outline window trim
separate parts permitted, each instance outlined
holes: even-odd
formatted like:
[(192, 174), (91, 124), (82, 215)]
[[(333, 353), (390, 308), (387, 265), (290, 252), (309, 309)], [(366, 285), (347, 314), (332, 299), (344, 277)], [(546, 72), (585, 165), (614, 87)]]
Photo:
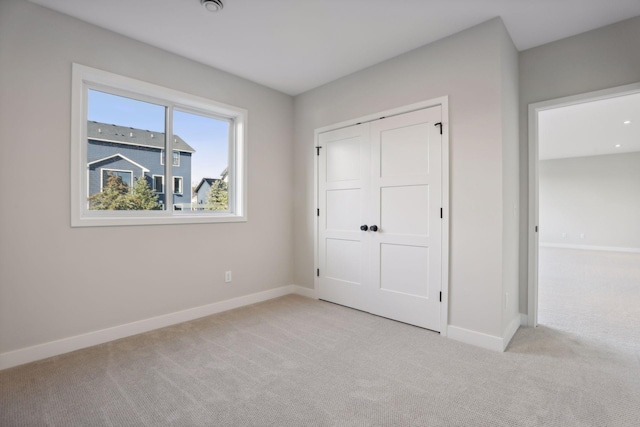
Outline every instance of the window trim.
[[(157, 194), (164, 194), (165, 190), (165, 186), (164, 175), (153, 174), (152, 177), (152, 190)], [(155, 187), (155, 181), (156, 177), (158, 177), (162, 178), (162, 191), (157, 191), (157, 189)]]
[[(71, 227), (148, 225), (231, 222), (246, 222), (248, 218), (247, 211), (248, 193), (247, 189), (248, 161), (247, 138), (248, 110), (221, 103), (209, 99), (75, 63), (72, 63), (71, 162)], [(177, 213), (170, 209), (159, 211), (103, 211), (89, 210), (87, 202), (88, 186), (86, 179), (88, 173), (87, 160), (87, 105), (89, 88), (113, 94), (167, 106), (167, 128), (164, 135), (169, 141), (173, 136), (170, 127), (173, 109), (230, 121), (228, 162), (229, 180), (229, 206), (233, 208), (232, 212), (203, 212)], [(173, 165), (165, 168), (164, 181), (166, 194), (166, 182), (173, 182)], [(171, 150), (165, 150), (165, 163), (169, 160), (166, 152)]]
[[(180, 160), (181, 156), (180, 153), (182, 153), (178, 150), (173, 150), (172, 157), (173, 155), (173, 154), (178, 153), (177, 159), (178, 159), (177, 163), (173, 163), (172, 166), (177, 167), (181, 166), (180, 165)], [(161, 165), (165, 165), (164, 158), (165, 160), (165, 150), (163, 149), (161, 149), (160, 154), (160, 163)], [(172, 158), (172, 163), (173, 161), (173, 156)]]
[[(173, 176), (173, 193), (171, 194), (178, 195), (183, 195), (184, 184), (184, 180), (182, 176)], [(179, 192), (176, 192), (175, 185), (176, 179), (177, 179), (180, 181)]]

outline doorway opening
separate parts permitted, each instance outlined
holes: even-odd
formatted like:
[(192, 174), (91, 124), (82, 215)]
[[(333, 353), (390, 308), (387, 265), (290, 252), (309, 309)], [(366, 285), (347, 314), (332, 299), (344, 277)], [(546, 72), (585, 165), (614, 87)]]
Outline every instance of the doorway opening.
[(594, 339), (620, 341), (628, 340), (629, 329), (640, 320), (640, 221), (640, 99), (640, 84), (626, 86), (533, 104), (529, 108), (529, 267), (528, 322), (530, 326), (544, 325), (570, 333), (585, 334)]

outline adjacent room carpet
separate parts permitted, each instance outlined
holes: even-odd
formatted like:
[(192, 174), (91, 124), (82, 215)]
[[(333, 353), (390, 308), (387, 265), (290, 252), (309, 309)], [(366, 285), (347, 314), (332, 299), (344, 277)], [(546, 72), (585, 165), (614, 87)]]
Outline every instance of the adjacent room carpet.
[[(537, 328), (520, 328), (506, 353), (496, 353), (446, 339), (436, 333), (325, 302), (291, 295), (0, 372), (0, 426), (563, 426), (640, 426), (640, 346), (636, 335), (611, 337), (605, 341), (567, 329), (559, 329), (551, 322)], [(640, 320), (629, 312), (627, 332), (635, 334)], [(631, 281), (640, 287), (640, 272), (636, 263)], [(633, 342), (611, 344), (611, 340), (626, 340), (633, 337)]]

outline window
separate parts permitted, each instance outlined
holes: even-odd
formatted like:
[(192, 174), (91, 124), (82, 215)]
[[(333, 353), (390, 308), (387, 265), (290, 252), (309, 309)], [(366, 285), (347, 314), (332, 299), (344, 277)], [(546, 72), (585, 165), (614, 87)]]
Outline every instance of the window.
[[(246, 110), (226, 105), (207, 99), (73, 63), (72, 110), (72, 139), (71, 226), (90, 226), (224, 222), (246, 221)], [(165, 191), (165, 177), (172, 186), (172, 192)]]
[[(173, 151), (172, 161), (172, 165), (175, 166), (180, 166), (180, 153), (177, 151)], [(164, 154), (164, 150), (161, 150), (160, 155), (160, 164), (164, 166), (164, 159), (165, 155)]]
[(174, 177), (173, 193), (176, 194), (183, 194), (182, 184), (183, 182), (183, 178), (181, 177)]
[(130, 188), (132, 184), (132, 171), (123, 171), (107, 169), (102, 169), (102, 178), (100, 187), (102, 191), (108, 184), (110, 179), (115, 180), (119, 179), (123, 184)]
[(153, 185), (152, 189), (157, 193), (164, 193), (164, 176), (160, 175), (153, 175)]

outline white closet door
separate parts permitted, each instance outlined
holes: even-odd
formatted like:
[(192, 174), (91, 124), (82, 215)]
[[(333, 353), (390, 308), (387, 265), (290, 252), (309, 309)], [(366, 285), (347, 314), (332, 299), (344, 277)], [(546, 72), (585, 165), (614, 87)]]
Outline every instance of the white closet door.
[(318, 226), (319, 273), (318, 290), (319, 298), (433, 330), (440, 331), (440, 296), (442, 277), (442, 221), (440, 215), (442, 204), (442, 160), (440, 126), (435, 126), (441, 119), (441, 107), (438, 106), (324, 133), (319, 135), (320, 154), (318, 160), (319, 209)]
[(441, 121), (441, 107), (438, 106), (372, 122), (370, 133), (372, 158), (371, 199), (368, 221), (378, 227), (378, 231), (370, 233), (373, 238), (370, 245), (371, 263), (372, 297), (369, 311), (375, 314), (440, 332), (440, 297), (442, 278), (442, 221), (441, 217), (442, 197), (442, 160), (440, 127), (435, 124)]
[(366, 240), (368, 234), (360, 229), (369, 203), (370, 150), (368, 125), (364, 124), (321, 134), (319, 138), (320, 149), (318, 173), (319, 215), (318, 219), (319, 249), (319, 298), (362, 310), (368, 310), (370, 293), (366, 288), (370, 284), (369, 249)]

